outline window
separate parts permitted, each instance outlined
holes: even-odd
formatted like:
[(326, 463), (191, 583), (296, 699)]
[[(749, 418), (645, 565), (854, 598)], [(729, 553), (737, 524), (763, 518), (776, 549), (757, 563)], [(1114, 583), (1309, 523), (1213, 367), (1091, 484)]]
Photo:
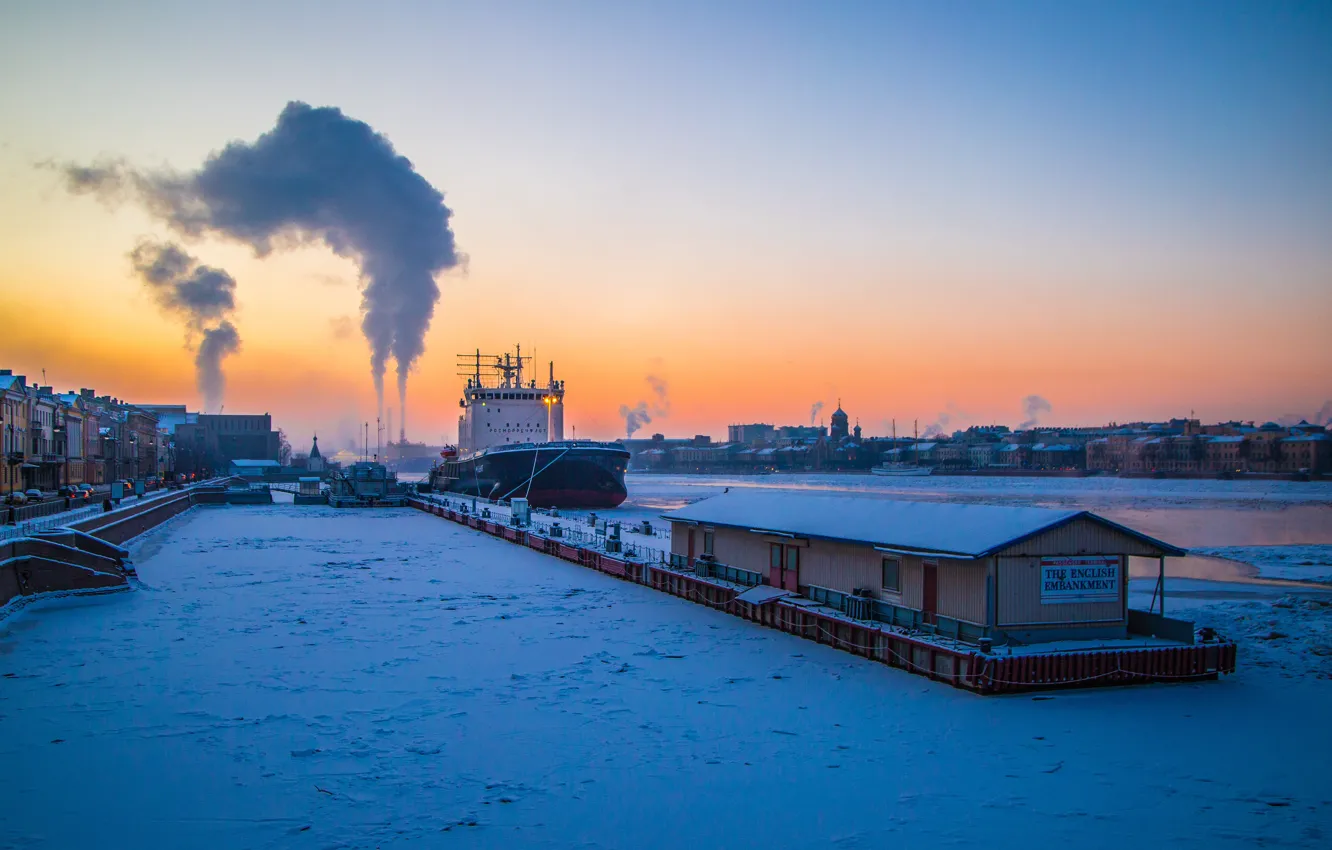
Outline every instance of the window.
[(782, 563), (782, 547), (778, 544), (770, 544), (770, 569), (780, 570)]
[(900, 559), (885, 557), (882, 562), (882, 580), (881, 584), (883, 589), (895, 592), (900, 592)]
[(705, 530), (703, 537), (703, 553), (710, 556), (714, 554), (714, 531)]
[(786, 546), (786, 570), (790, 572), (797, 572), (799, 564), (799, 548), (794, 546)]

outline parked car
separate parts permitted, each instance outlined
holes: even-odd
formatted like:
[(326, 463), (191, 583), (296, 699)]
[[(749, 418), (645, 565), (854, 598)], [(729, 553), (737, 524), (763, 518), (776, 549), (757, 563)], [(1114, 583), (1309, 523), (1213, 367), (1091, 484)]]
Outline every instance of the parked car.
[(26, 495), (23, 491), (13, 491), (5, 496), (4, 503), (15, 506), (20, 506), (26, 503), (27, 500)]
[(29, 503), (43, 501), (45, 497), (41, 490), (35, 488), (31, 488), (25, 491), (25, 495)]
[(80, 490), (77, 485), (61, 485), (57, 491), (57, 497), (61, 498), (80, 499), (84, 498), (83, 491)]
[(76, 485), (84, 494), (84, 498), (90, 498), (94, 495), (95, 489), (92, 484), (85, 483)]

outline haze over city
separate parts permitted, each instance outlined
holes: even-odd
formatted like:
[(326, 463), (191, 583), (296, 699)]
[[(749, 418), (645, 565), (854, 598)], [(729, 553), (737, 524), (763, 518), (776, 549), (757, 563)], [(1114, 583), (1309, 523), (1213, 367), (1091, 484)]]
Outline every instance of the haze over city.
[[(362, 332), (367, 245), (332, 250), (326, 223), (290, 216), (260, 229), (219, 218), (236, 196), (196, 191), (172, 213), (148, 201), (71, 191), (68, 168), (117, 165), (139, 173), (202, 174), (229, 142), (257, 146), (292, 102), (334, 111), (392, 145), (454, 239), (423, 254), (418, 279), (439, 285), (433, 318), (404, 310), (421, 328), (383, 337), (387, 407), (397, 407), (396, 356), (409, 360), (408, 436), (432, 442), (455, 440), (460, 386), (454, 353), (522, 346), (569, 383), (566, 420), (583, 437), (619, 437), (639, 403), (666, 434), (718, 433), (731, 421), (808, 422), (814, 405), (842, 406), (872, 434), (889, 425), (1021, 423), (1035, 405), (1044, 423), (1089, 424), (1194, 415), (1204, 420), (1314, 418), (1332, 396), (1332, 356), (1324, 339), (1332, 316), (1332, 52), (1332, 11), (1324, 4), (1187, 3), (863, 4), (400, 3), (375, 12), (356, 5), (47, 3), (11, 4), (0, 16), (0, 69), (13, 84), (0, 89), (0, 244), (5, 366), (63, 389), (82, 385), (136, 400), (271, 413), (299, 443), (317, 428), (342, 443), (377, 412), (372, 334)], [(130, 253), (170, 242), (188, 255), (183, 274), (214, 268), (233, 281), (202, 314), (151, 287)], [(226, 378), (207, 399), (202, 343), (211, 338)], [(209, 220), (181, 221), (211, 201)]]

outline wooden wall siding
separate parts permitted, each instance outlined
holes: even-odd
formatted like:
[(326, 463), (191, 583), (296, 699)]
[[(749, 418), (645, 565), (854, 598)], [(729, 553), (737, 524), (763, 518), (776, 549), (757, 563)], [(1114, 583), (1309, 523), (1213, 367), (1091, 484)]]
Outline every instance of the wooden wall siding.
[(682, 556), (687, 554), (687, 537), (689, 526), (682, 523), (671, 523), (671, 553)]
[[(714, 539), (714, 555), (717, 561), (723, 564), (768, 575), (770, 563), (769, 544), (758, 535), (752, 534), (746, 530), (723, 528), (716, 528)], [(697, 547), (698, 553), (702, 554), (702, 527), (700, 527)]]
[(938, 614), (981, 625), (986, 622), (986, 580), (987, 566), (985, 561), (960, 561), (940, 560), (938, 568)]
[(997, 553), (1002, 556), (1017, 555), (1097, 555), (1117, 553), (1139, 556), (1156, 557), (1161, 554), (1158, 550), (1131, 536), (1083, 518), (1043, 533)]
[(900, 593), (888, 592), (881, 587), (883, 554), (868, 546), (847, 544), (821, 540), (811, 540), (808, 548), (801, 551), (800, 583), (819, 586), (849, 593), (858, 588), (868, 588), (874, 597), (900, 604)]
[(923, 602), (923, 576), (922, 561), (919, 557), (911, 556), (902, 556), (901, 575), (902, 594), (900, 604), (905, 607), (920, 610)]
[(1033, 624), (1061, 625), (1065, 624), (1123, 622), (1126, 616), (1124, 571), (1121, 566), (1120, 598), (1118, 602), (1041, 605), (1040, 597), (1041, 574), (1038, 557), (1002, 557), (997, 559), (998, 569), (997, 594), (997, 623), (1000, 627)]

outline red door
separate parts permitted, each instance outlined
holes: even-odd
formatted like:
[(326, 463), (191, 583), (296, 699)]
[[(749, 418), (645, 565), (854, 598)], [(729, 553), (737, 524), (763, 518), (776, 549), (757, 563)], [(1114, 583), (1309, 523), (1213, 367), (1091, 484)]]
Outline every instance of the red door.
[(695, 530), (691, 527), (688, 531), (687, 544), (687, 566), (693, 567), (695, 556)]
[(770, 544), (770, 564), (768, 582), (770, 586), (777, 588), (784, 587), (782, 579), (783, 551), (783, 547), (778, 544)]
[(787, 590), (798, 593), (799, 553), (799, 548), (794, 546), (785, 546), (785, 566), (782, 577), (782, 587)]
[(922, 611), (924, 623), (935, 623), (938, 603), (937, 598), (938, 593), (937, 580), (937, 565), (932, 563), (924, 563), (923, 568), (923, 578)]

